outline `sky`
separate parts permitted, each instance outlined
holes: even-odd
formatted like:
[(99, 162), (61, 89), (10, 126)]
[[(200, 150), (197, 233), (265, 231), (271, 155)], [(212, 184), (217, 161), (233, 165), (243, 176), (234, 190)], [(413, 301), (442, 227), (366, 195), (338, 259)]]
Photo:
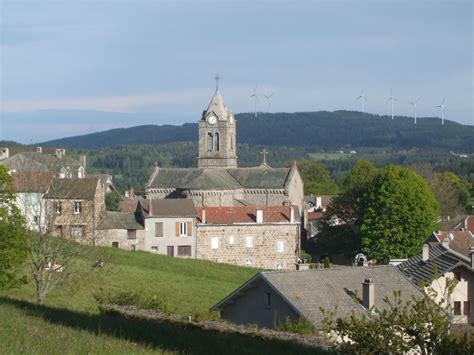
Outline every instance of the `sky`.
[[(228, 106), (236, 113), (254, 111), (254, 101), (249, 97), (257, 87), (260, 111), (285, 112), (332, 110), (361, 110), (361, 102), (355, 99), (363, 88), (366, 98), (365, 111), (378, 114), (390, 114), (388, 99), (391, 88), (395, 97), (395, 114), (412, 116), (414, 111), (409, 102), (418, 99), (418, 116), (441, 116), (439, 106), (445, 96), (445, 118), (466, 124), (474, 124), (473, 26), (474, 21), (473, 2), (469, 0), (427, 1), (423, 0), (285, 1), (82, 1), (78, 0), (48, 1), (1, 0), (0, 5), (1, 34), (0, 53), (0, 138), (26, 143), (140, 124), (178, 124), (197, 121), (215, 91), (215, 71), (220, 74), (219, 88)], [(272, 91), (271, 107), (266, 98)]]

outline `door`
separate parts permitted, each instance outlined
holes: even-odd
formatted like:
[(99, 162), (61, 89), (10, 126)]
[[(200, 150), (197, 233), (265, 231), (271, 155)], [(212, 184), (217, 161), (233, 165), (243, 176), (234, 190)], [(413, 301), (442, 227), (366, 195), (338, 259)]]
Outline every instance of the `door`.
[(174, 246), (167, 246), (167, 256), (169, 256), (173, 257), (174, 255)]

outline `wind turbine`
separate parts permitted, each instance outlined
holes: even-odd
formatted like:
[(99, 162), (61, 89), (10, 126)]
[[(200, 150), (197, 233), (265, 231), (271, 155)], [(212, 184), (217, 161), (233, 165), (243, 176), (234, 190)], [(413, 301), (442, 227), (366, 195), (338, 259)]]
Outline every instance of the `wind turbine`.
[(355, 99), (357, 100), (361, 100), (361, 112), (363, 112), (364, 114), (365, 110), (364, 105), (366, 100), (367, 100), (364, 94), (364, 89), (361, 89), (361, 94)]
[(271, 98), (274, 94), (274, 92), (272, 92), (268, 95), (264, 95), (268, 102), (269, 113), (270, 112), (271, 114)]
[(414, 101), (409, 101), (410, 104), (413, 105), (414, 109), (414, 121), (415, 125), (417, 122), (417, 103), (420, 101), (421, 97), (416, 100)]
[(255, 87), (254, 93), (250, 95), (250, 98), (254, 98), (255, 102), (255, 117), (257, 117), (258, 108), (258, 104), (259, 100), (258, 98), (257, 91), (258, 83)]
[(387, 101), (386, 103), (391, 102), (391, 115), (392, 121), (394, 118), (394, 101), (396, 101), (398, 100), (394, 97), (392, 93), (392, 89), (390, 89), (390, 96)]
[(445, 97), (443, 97), (442, 103), (439, 105), (435, 107), (437, 107), (441, 109), (442, 119), (442, 125), (444, 125), (444, 109)]

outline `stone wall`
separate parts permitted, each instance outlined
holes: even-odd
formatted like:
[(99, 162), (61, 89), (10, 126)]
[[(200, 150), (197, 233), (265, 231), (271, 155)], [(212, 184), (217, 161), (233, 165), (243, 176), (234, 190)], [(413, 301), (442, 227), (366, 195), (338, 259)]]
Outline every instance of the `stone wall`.
[[(299, 245), (299, 224), (295, 223), (267, 223), (257, 224), (252, 224), (215, 225), (203, 224), (198, 224), (197, 229), (197, 258), (236, 265), (254, 267), (266, 269), (295, 269), (295, 265), (297, 260), (297, 252)], [(213, 238), (217, 238), (218, 247), (214, 249), (212, 243)], [(246, 243), (251, 239), (251, 246)], [(283, 250), (279, 249), (283, 244)]]

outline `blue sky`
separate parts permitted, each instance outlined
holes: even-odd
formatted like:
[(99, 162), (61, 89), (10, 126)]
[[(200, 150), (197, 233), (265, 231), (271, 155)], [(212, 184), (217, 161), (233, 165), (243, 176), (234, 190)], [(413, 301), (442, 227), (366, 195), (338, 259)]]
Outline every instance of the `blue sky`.
[[(395, 114), (412, 115), (413, 109), (408, 101), (421, 97), (418, 107), (418, 116), (437, 116), (441, 113), (435, 107), (446, 96), (446, 119), (473, 125), (474, 80), (473, 73), (473, 6), (471, 0), (429, 1), (222, 1), (36, 1), (5, 1), (1, 2), (1, 107), (0, 138), (29, 142), (139, 124), (176, 124), (198, 120), (214, 91), (214, 71), (219, 70), (221, 92), (234, 113), (253, 111), (253, 103), (249, 96), (257, 83), (261, 110), (267, 112), (268, 106), (263, 95), (273, 91), (272, 111), (360, 110), (360, 102), (355, 100), (363, 87), (367, 97), (366, 111), (385, 115), (390, 110), (386, 103), (391, 87), (397, 100)], [(95, 114), (87, 111), (102, 111), (133, 114), (101, 115), (100, 121)], [(63, 114), (64, 110), (80, 110), (80, 120), (73, 115)]]

